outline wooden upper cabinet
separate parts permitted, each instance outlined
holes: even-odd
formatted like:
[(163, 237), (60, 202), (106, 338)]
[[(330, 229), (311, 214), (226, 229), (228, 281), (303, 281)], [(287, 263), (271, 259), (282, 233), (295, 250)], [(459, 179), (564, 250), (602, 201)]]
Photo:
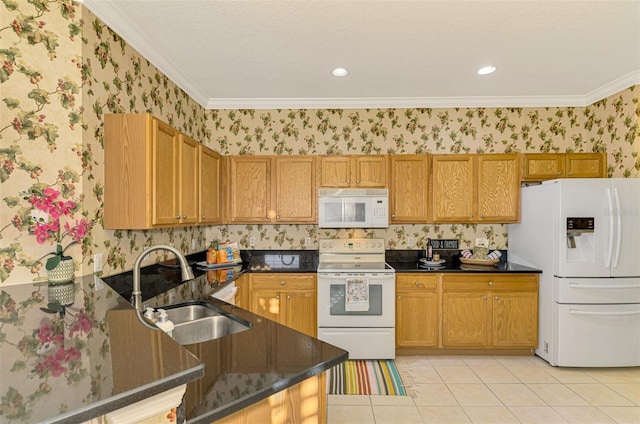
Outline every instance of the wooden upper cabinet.
[(434, 155), (432, 162), (432, 218), (434, 222), (495, 222), (499, 223), (514, 222), (519, 221), (520, 176), (519, 169), (519, 156), (515, 154), (466, 154), (464, 155)]
[(106, 229), (146, 229), (160, 227), (191, 225), (198, 223), (199, 196), (198, 191), (200, 175), (198, 149), (199, 143), (149, 114), (106, 114), (105, 119), (105, 190), (104, 225)]
[(607, 177), (607, 158), (606, 153), (527, 153), (522, 155), (522, 181), (540, 181), (558, 178), (603, 178)]
[(304, 222), (311, 223), (317, 221), (317, 214), (316, 201), (317, 197), (316, 188), (316, 158), (312, 156), (294, 156), (290, 157), (275, 157), (276, 170), (275, 175), (276, 184), (275, 205), (276, 205), (275, 222)]
[(473, 155), (455, 155), (433, 155), (432, 160), (432, 216), (434, 222), (468, 222), (474, 220), (474, 187), (475, 161)]
[(199, 187), (199, 217), (198, 222), (202, 224), (218, 224), (222, 222), (222, 214), (220, 198), (221, 198), (222, 166), (221, 156), (214, 151), (200, 144), (198, 150), (200, 174)]
[(387, 155), (346, 155), (344, 156), (321, 156), (321, 187), (330, 188), (383, 188), (387, 187)]
[(520, 179), (519, 156), (515, 154), (487, 154), (477, 156), (478, 165), (477, 178), (477, 210), (478, 220), (482, 222), (518, 222), (520, 217)]
[(317, 198), (316, 179), (317, 165), (315, 156), (233, 156), (230, 160), (230, 187), (229, 204), (230, 208), (229, 219), (230, 223), (316, 223), (317, 219), (316, 196)]
[(272, 220), (270, 216), (271, 206), (271, 158), (267, 156), (232, 156), (230, 162), (229, 219), (230, 223), (242, 223), (249, 222), (268, 223)]
[(178, 185), (180, 194), (178, 211), (181, 223), (186, 224), (196, 224), (199, 220), (199, 191), (200, 171), (198, 147), (199, 143), (184, 134), (179, 134), (179, 152), (178, 157), (180, 158), (179, 181)]
[(393, 155), (389, 156), (390, 160), (390, 223), (423, 223), (428, 221), (428, 192), (429, 170), (429, 156), (416, 154), (417, 155)]
[(607, 158), (606, 153), (566, 153), (566, 178), (607, 178)]

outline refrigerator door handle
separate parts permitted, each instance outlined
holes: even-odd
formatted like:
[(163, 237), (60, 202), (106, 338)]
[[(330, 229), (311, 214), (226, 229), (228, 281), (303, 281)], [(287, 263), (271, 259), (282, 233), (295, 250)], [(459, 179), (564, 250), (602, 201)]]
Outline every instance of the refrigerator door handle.
[(570, 309), (569, 313), (573, 315), (580, 315), (603, 316), (627, 316), (640, 315), (640, 311), (613, 312), (604, 312), (588, 311), (584, 311), (580, 310)]
[(617, 267), (619, 260), (621, 247), (622, 227), (621, 217), (620, 202), (619, 196), (617, 188), (614, 188), (613, 191), (615, 202), (616, 231), (616, 240), (615, 251), (614, 253), (612, 267)]
[(569, 287), (573, 288), (586, 289), (633, 289), (640, 288), (640, 284), (622, 285), (615, 285), (611, 284), (601, 285), (588, 284), (570, 283)]
[(613, 201), (612, 196), (611, 189), (607, 188), (606, 190), (607, 194), (608, 207), (609, 223), (609, 236), (607, 252), (605, 267), (608, 268), (612, 265), (611, 264), (613, 254), (614, 230)]

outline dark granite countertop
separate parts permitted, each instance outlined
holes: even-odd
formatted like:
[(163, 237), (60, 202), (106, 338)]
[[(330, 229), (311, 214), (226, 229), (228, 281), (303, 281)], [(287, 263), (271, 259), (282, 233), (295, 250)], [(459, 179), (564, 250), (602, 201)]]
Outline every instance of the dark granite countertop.
[[(345, 361), (348, 357), (348, 352), (230, 304), (210, 297), (214, 293), (230, 284), (250, 269), (250, 264), (275, 264), (270, 272), (315, 272), (313, 253), (297, 254), (287, 250), (286, 254), (276, 253), (272, 259), (268, 253), (251, 254), (242, 251), (243, 264), (227, 269), (204, 270), (194, 265), (195, 279), (184, 283), (180, 282), (179, 268), (168, 274), (160, 265), (149, 266), (140, 274), (144, 305), (154, 307), (194, 300), (201, 300), (252, 323), (252, 327), (248, 330), (218, 339), (184, 346), (205, 364), (205, 377), (187, 384), (184, 408), (185, 418), (189, 424), (209, 423), (240, 410)], [(109, 284), (113, 284), (124, 297), (130, 298), (132, 273), (128, 272), (104, 279)], [(201, 253), (188, 257), (188, 261), (196, 263), (201, 260)], [(145, 294), (146, 286), (159, 294), (151, 298)], [(216, 280), (221, 275), (225, 280)]]
[[(64, 313), (48, 310), (47, 285), (42, 283), (26, 284), (2, 287), (0, 294), (0, 392), (2, 399), (0, 422), (19, 422), (76, 423), (92, 419), (203, 377), (205, 368), (198, 359), (163, 332), (147, 328), (137, 318), (133, 307), (109, 287), (91, 275), (75, 279), (75, 298), (72, 304), (61, 309)], [(157, 361), (158, 357), (172, 360)]]
[(424, 252), (416, 250), (398, 250), (394, 251), (387, 251), (386, 256), (386, 260), (389, 265), (394, 268), (397, 273), (486, 273), (541, 273), (541, 270), (522, 265), (508, 261), (508, 253), (505, 249), (501, 251), (501, 261), (494, 266), (462, 264), (460, 261), (460, 256), (458, 251), (440, 251), (441, 257), (444, 261), (443, 266), (435, 267), (425, 267), (419, 264), (419, 259), (424, 257)]

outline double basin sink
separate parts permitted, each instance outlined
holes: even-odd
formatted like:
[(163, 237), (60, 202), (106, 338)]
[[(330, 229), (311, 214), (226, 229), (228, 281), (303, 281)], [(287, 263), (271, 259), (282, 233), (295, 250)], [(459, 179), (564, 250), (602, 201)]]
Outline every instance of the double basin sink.
[(165, 310), (169, 319), (174, 323), (173, 338), (179, 343), (183, 345), (194, 344), (216, 339), (247, 330), (253, 327), (251, 323), (241, 318), (217, 308), (214, 306), (202, 301), (193, 301), (170, 305), (159, 308)]

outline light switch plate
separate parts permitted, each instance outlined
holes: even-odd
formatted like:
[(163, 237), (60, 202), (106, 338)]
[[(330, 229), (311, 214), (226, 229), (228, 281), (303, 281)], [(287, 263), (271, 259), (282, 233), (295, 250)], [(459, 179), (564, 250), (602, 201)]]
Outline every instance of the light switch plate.
[(256, 243), (256, 240), (254, 236), (250, 236), (249, 239), (249, 246), (251, 247), (255, 247)]
[(311, 245), (311, 238), (309, 237), (305, 237), (304, 242), (305, 247), (310, 247)]
[(408, 237), (407, 240), (407, 245), (410, 247), (414, 246), (415, 242), (415, 241), (414, 237)]
[(98, 253), (94, 255), (94, 273), (97, 273), (102, 271), (103, 269), (103, 265), (102, 260), (103, 262), (103, 257), (102, 253)]

